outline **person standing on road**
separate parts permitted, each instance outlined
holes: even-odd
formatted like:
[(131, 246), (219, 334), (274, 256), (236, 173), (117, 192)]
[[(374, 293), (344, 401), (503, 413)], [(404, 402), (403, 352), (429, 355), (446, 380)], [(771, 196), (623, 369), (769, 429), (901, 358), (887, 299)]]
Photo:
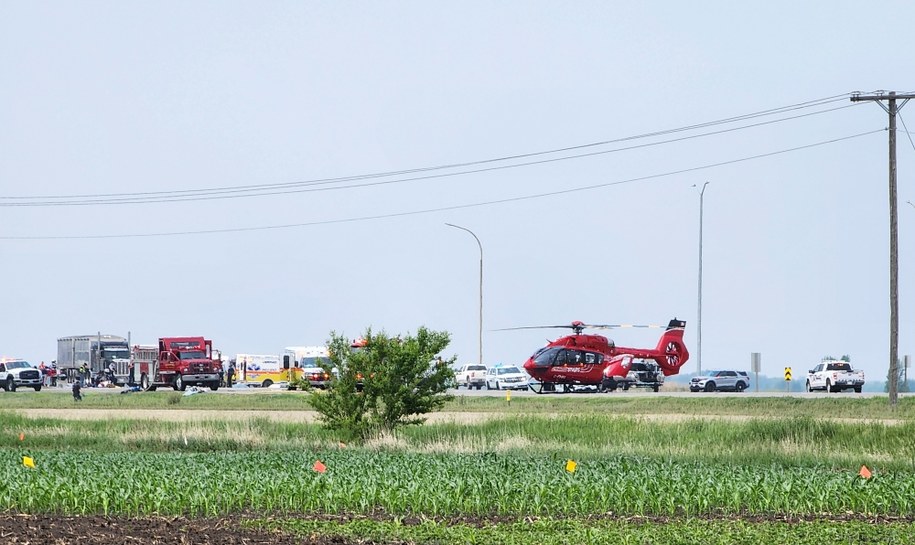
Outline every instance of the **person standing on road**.
[(233, 381), (235, 374), (235, 370), (234, 363), (230, 361), (226, 374), (226, 386), (230, 389), (233, 385)]

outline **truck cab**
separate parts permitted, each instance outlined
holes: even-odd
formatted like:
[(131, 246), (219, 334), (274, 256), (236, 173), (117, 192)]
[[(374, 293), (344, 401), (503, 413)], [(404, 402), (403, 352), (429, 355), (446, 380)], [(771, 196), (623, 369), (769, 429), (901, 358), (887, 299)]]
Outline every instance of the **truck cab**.
[(214, 357), (211, 341), (201, 337), (168, 337), (159, 339), (158, 346), (137, 345), (133, 347), (132, 354), (133, 377), (139, 376), (140, 388), (152, 391), (161, 386), (169, 386), (176, 390), (184, 391), (188, 386), (207, 386), (214, 391), (219, 388), (222, 369), (222, 363), (219, 357)]

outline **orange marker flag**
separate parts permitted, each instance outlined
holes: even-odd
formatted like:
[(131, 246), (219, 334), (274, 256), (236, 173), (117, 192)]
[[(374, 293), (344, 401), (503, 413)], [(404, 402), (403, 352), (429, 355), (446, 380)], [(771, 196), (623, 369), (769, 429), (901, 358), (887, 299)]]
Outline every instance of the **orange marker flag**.
[(326, 471), (326, 466), (319, 460), (318, 460), (314, 463), (313, 468), (313, 470), (319, 473), (325, 473)]
[(574, 461), (570, 459), (571, 460), (568, 460), (565, 466), (565, 470), (570, 473), (574, 473), (577, 467), (577, 463)]
[(20, 441), (24, 441), (25, 435), (24, 433), (20, 433), (19, 435), (19, 439)]
[(862, 478), (867, 479), (871, 479), (872, 475), (871, 471), (865, 466), (867, 465), (862, 465), (861, 470), (860, 468), (859, 474)]
[(32, 458), (27, 456), (23, 456), (23, 465), (30, 468), (34, 468), (36, 467), (33, 459)]

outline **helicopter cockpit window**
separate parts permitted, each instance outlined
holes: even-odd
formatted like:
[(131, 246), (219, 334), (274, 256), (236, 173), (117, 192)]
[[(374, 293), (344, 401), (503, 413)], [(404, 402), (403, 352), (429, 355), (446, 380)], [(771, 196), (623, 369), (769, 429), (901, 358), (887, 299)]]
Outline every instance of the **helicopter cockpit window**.
[(554, 347), (552, 348), (548, 348), (537, 353), (534, 357), (534, 365), (538, 367), (545, 367), (553, 365), (558, 353), (563, 350), (560, 348)]
[(597, 353), (586, 352), (585, 355), (585, 364), (600, 364), (602, 361), (602, 355)]
[(579, 350), (563, 349), (557, 356), (555, 363), (555, 365), (583, 365), (585, 361), (585, 353)]

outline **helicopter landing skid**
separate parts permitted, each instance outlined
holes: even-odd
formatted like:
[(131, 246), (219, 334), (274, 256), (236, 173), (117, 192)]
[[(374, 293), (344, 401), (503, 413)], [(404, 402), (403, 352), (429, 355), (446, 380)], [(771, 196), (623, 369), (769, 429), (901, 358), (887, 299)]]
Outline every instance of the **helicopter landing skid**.
[(568, 384), (560, 384), (548, 382), (543, 383), (541, 382), (533, 381), (528, 384), (530, 390), (537, 394), (548, 393), (569, 393), (574, 391), (574, 385)]

